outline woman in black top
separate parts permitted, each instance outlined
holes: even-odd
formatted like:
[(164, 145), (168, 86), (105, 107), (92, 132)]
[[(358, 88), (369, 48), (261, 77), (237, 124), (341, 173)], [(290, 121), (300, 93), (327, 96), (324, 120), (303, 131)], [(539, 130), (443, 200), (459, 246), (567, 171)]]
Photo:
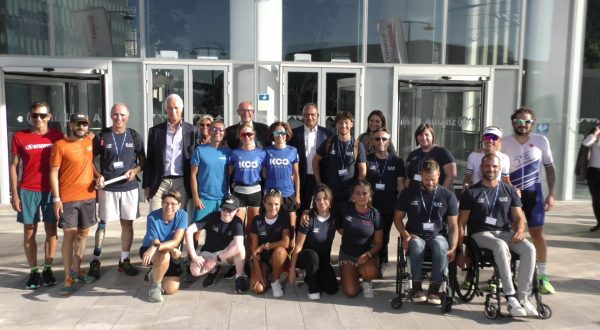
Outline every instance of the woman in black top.
[(362, 277), (362, 290), (365, 297), (370, 298), (375, 297), (371, 281), (379, 276), (378, 255), (383, 243), (383, 232), (379, 212), (371, 205), (373, 194), (369, 182), (360, 178), (352, 187), (351, 203), (339, 209), (340, 214), (337, 226), (342, 236), (342, 240), (340, 248), (339, 259), (342, 288), (347, 297), (356, 297), (361, 291), (360, 277)]
[(320, 292), (324, 291), (331, 295), (338, 291), (338, 287), (336, 275), (331, 264), (331, 249), (335, 234), (335, 220), (330, 211), (333, 197), (331, 189), (324, 184), (319, 184), (315, 189), (313, 197), (313, 208), (307, 212), (308, 224), (302, 223), (299, 227), (296, 239), (296, 243), (292, 255), (288, 280), (290, 284), (295, 285), (296, 279), (296, 267), (307, 270), (304, 280), (308, 287), (308, 295), (309, 299), (314, 300), (320, 299)]
[(283, 198), (281, 192), (275, 189), (268, 190), (263, 199), (266, 213), (256, 216), (252, 224), (251, 235), (252, 264), (251, 277), (251, 288), (257, 294), (262, 294), (268, 287), (267, 277), (269, 270), (272, 270), (272, 280), (271, 287), (274, 298), (282, 297), (284, 293), (279, 280), (285, 261), (287, 260), (290, 237), (289, 233), (290, 229), (290, 220), (288, 212), (279, 212)]

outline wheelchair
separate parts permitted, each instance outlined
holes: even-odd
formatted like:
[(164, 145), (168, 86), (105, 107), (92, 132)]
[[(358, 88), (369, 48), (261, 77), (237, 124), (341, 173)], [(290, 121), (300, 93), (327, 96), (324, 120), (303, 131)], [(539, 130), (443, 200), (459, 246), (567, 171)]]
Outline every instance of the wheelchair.
[[(401, 309), (404, 300), (412, 301), (411, 295), (412, 281), (411, 267), (408, 253), (406, 253), (402, 247), (402, 237), (398, 236), (397, 261), (397, 268), (395, 288), (396, 296), (391, 301), (391, 307), (395, 309)], [(454, 299), (453, 298), (454, 295), (453, 288), (450, 284), (448, 273), (449, 268), (446, 268), (442, 280), (440, 287), (441, 305), (441, 312), (444, 314), (451, 312)], [(425, 254), (423, 264), (423, 271), (424, 279), (428, 278), (428, 273), (430, 273), (432, 269), (432, 258), (430, 249), (425, 249)]]
[[(484, 296), (483, 291), (479, 288), (480, 270), (487, 267), (493, 267), (493, 275), (489, 282), (497, 287), (494, 292), (485, 294), (485, 307), (484, 311), (485, 315), (488, 319), (496, 319), (502, 316), (501, 307), (502, 290), (499, 275), (498, 268), (494, 260), (493, 253), (490, 249), (479, 248), (472, 237), (466, 236), (464, 240), (465, 252), (469, 259), (467, 267), (462, 269), (454, 263), (450, 264), (451, 284), (457, 297), (464, 302), (469, 302), (476, 296)], [(542, 302), (542, 298), (539, 290), (538, 271), (536, 266), (532, 280), (532, 295), (535, 299), (538, 317), (542, 319), (547, 319), (551, 317), (552, 313), (550, 307)], [(512, 279), (516, 289), (516, 277), (515, 277), (519, 256), (511, 251), (511, 271), (513, 275)]]

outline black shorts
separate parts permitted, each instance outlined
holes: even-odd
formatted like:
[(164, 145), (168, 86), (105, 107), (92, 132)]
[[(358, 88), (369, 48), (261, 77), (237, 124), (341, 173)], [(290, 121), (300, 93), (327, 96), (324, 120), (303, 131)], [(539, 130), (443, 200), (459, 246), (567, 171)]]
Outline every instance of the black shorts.
[(293, 195), (289, 197), (283, 197), (282, 200), (281, 207), (281, 211), (290, 212), (294, 212), (297, 210), (297, 206), (295, 202), (295, 198)]
[(257, 193), (245, 194), (237, 192), (234, 191), (233, 194), (234, 196), (238, 197), (240, 203), (239, 204), (240, 207), (259, 207), (261, 206), (262, 196), (260, 191), (256, 192)]
[[(181, 266), (179, 263), (175, 263), (172, 259), (170, 259), (170, 263), (168, 268), (164, 276), (167, 277), (169, 276), (178, 277), (181, 275), (182, 271)], [(141, 246), (139, 252), (141, 258), (142, 260), (145, 253), (149, 248), (150, 247)]]

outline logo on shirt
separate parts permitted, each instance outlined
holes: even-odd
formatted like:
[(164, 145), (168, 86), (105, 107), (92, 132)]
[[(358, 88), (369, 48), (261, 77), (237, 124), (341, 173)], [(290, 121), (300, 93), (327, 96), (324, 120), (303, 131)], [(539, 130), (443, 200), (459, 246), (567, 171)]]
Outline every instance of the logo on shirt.
[(134, 143), (127, 142), (126, 144), (125, 142), (125, 147), (128, 148), (134, 148)]
[(257, 161), (239, 161), (238, 164), (239, 168), (242, 169), (254, 169), (258, 168), (259, 165)]
[(50, 144), (30, 144), (26, 146), (25, 145), (25, 150), (32, 150), (41, 149), (52, 148), (53, 144), (49, 143)]
[(499, 201), (502, 202), (507, 202), (509, 201), (509, 197), (499, 197)]
[(377, 170), (377, 166), (375, 165), (373, 165), (369, 168), (372, 170)]
[(213, 231), (215, 232), (219, 232), (219, 227), (216, 225), (215, 224), (212, 228)]
[(89, 146), (85, 149), (88, 151), (92, 151), (93, 147), (91, 146)]
[(394, 171), (395, 170), (395, 166), (388, 166), (387, 170), (388, 169), (390, 171)]
[(485, 202), (484, 198), (478, 198), (476, 202), (481, 204), (485, 203)]
[(270, 162), (270, 165), (281, 166), (286, 166), (290, 164), (290, 163), (289, 159), (277, 158), (271, 158), (269, 162)]
[(347, 221), (352, 221), (353, 217), (352, 219), (352, 216), (346, 216), (345, 219)]
[(313, 233), (319, 234), (317, 233), (319, 233), (319, 229), (320, 228), (317, 227), (313, 228)]
[(433, 202), (433, 205), (436, 207), (442, 207), (443, 205), (443, 203), (441, 202)]
[(420, 204), (418, 200), (414, 200), (412, 201), (411, 201), (410, 205), (413, 206), (419, 206)]

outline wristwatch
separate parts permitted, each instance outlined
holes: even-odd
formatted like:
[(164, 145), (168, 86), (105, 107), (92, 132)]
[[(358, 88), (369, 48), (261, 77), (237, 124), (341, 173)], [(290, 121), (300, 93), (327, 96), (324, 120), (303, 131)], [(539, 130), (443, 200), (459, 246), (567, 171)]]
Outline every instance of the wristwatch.
[(222, 260), (219, 254), (218, 256), (217, 254), (216, 258), (218, 262), (222, 262)]

